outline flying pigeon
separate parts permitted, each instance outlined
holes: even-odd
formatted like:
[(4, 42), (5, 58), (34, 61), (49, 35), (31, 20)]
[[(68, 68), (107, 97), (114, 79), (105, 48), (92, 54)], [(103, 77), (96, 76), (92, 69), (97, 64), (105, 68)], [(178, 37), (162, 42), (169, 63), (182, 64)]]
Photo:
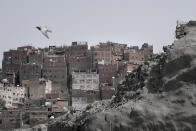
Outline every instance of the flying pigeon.
[(49, 39), (49, 37), (47, 33), (48, 32), (52, 33), (52, 31), (47, 29), (47, 27), (36, 26), (36, 27), (45, 37)]

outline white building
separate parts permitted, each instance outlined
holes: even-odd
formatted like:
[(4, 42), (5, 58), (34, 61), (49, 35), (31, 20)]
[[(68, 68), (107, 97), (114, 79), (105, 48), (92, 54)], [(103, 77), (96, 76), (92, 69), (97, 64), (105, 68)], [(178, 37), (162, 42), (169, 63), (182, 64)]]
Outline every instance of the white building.
[(99, 74), (96, 73), (98, 72), (73, 72), (72, 75), (72, 105), (73, 109), (77, 110), (81, 110), (85, 109), (87, 105), (95, 101), (100, 99), (99, 88)]
[(20, 105), (24, 103), (24, 100), (27, 95), (27, 91), (25, 87), (20, 87), (8, 86), (2, 87), (4, 86), (0, 85), (0, 98), (4, 100), (6, 103), (5, 107), (6, 106), (8, 108), (16, 108)]
[(99, 74), (96, 73), (98, 72), (89, 72), (91, 73), (83, 72), (73, 72), (72, 77), (72, 89), (81, 90), (86, 90), (86, 91), (90, 90), (99, 91)]

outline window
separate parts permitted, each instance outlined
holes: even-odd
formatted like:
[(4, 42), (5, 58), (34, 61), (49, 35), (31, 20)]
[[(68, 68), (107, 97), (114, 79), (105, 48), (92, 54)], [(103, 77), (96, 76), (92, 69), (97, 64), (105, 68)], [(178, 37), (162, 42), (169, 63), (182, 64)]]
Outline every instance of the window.
[(85, 78), (85, 75), (81, 75), (82, 78)]
[(81, 90), (83, 88), (85, 87), (82, 85), (80, 85)]
[(95, 84), (98, 84), (98, 80), (93, 80), (94, 85)]
[(93, 82), (91, 81), (93, 80), (90, 79), (86, 80), (87, 85), (88, 84), (91, 84)]
[(12, 122), (15, 120), (13, 119), (8, 120), (11, 122)]
[(92, 78), (92, 75), (90, 74), (85, 75), (89, 78)]
[(79, 82), (75, 79), (73, 79), (73, 83), (76, 84)]
[(84, 80), (80, 80), (80, 83), (85, 83), (85, 81)]
[(92, 88), (92, 86), (90, 85), (85, 86), (89, 89), (88, 90)]

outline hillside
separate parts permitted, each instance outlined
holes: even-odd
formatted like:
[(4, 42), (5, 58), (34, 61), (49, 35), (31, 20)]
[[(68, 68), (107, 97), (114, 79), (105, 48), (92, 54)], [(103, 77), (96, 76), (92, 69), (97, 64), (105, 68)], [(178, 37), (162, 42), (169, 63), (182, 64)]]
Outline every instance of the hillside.
[[(83, 112), (74, 113), (70, 112), (48, 123), (48, 131), (195, 131), (196, 129), (196, 28), (195, 24), (188, 23), (185, 28), (186, 32), (185, 36), (180, 39), (175, 41), (171, 46), (164, 47), (164, 53), (161, 54), (154, 57), (150, 60), (141, 65), (131, 73), (126, 76), (125, 81), (120, 83), (116, 94), (111, 100), (94, 103)], [(39, 125), (40, 126), (30, 130), (47, 130), (45, 126)]]

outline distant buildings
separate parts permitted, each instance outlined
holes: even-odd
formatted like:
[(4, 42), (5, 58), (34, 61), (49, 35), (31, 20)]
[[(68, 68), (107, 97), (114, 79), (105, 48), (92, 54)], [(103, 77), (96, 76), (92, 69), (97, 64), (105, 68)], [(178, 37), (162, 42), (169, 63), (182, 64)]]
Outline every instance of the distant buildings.
[[(9, 109), (5, 112), (6, 115), (10, 113), (8, 110), (13, 109), (12, 112), (16, 112), (16, 116), (20, 116), (20, 119), (13, 119), (14, 115), (10, 115), (9, 119), (13, 120), (13, 126), (8, 127), (11, 128), (16, 127), (24, 127), (33, 126), (37, 124), (47, 122), (50, 116), (55, 117), (71, 108), (77, 111), (85, 109), (88, 104), (98, 100), (109, 99), (114, 95), (119, 82), (123, 80), (127, 73), (132, 72), (140, 64), (149, 59), (153, 54), (153, 46), (144, 43), (140, 49), (138, 46), (131, 46), (129, 47), (125, 44), (121, 44), (107, 41), (109, 42), (99, 43), (99, 45), (93, 46), (88, 49), (88, 42), (72, 42), (72, 45), (68, 46), (51, 46), (44, 48), (39, 48), (37, 49), (31, 46), (27, 46), (19, 47), (15, 50), (11, 50), (4, 52), (2, 64), (2, 70), (0, 73), (0, 80), (4, 81), (0, 87), (0, 98), (6, 101), (6, 107)], [(6, 116), (0, 114), (3, 117), (0, 120), (0, 128), (5, 127), (10, 123), (6, 120)], [(15, 121), (20, 120), (20, 123)]]

